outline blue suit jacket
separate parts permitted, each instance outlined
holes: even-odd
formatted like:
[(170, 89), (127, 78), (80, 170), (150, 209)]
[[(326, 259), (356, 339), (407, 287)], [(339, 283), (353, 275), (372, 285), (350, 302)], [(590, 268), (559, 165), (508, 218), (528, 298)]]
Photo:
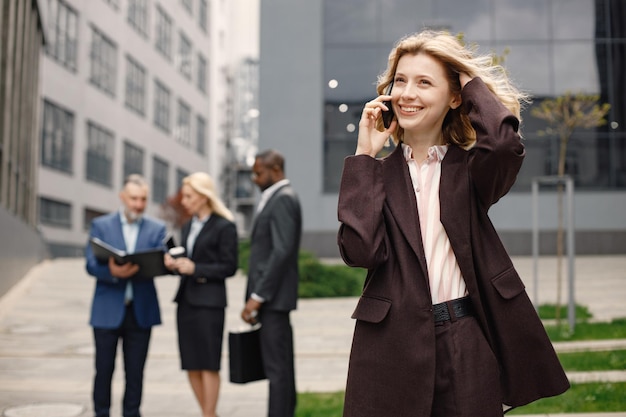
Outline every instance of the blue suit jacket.
[[(88, 273), (96, 278), (96, 283), (91, 312), (90, 325), (96, 328), (112, 329), (121, 326), (125, 313), (125, 307), (124, 298), (127, 280), (113, 277), (107, 263), (101, 263), (97, 261), (88, 242), (86, 249), (86, 268)], [(135, 279), (131, 278), (133, 287), (133, 308), (139, 326), (145, 328), (161, 323), (160, 312), (156, 290), (153, 279)], [(90, 237), (96, 237), (119, 249), (126, 250), (119, 210), (93, 220), (91, 228)], [(163, 241), (166, 234), (166, 227), (162, 222), (144, 216), (140, 228), (136, 244), (135, 252), (156, 248), (161, 248), (165, 250)]]

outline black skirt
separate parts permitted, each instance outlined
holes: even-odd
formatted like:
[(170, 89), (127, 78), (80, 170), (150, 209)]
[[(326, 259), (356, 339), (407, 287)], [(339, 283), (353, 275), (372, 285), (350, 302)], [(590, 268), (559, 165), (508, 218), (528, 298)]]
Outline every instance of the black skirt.
[(225, 315), (224, 308), (212, 308), (191, 306), (187, 302), (183, 301), (178, 304), (177, 316), (178, 334), (178, 340), (181, 364), (182, 370), (205, 370), (220, 371)]

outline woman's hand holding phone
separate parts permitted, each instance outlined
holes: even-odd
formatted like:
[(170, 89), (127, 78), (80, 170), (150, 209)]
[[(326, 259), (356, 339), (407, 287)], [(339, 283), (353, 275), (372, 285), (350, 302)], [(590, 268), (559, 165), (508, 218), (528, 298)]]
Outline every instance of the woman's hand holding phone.
[[(389, 109), (387, 111), (383, 111), (382, 115), (383, 125), (385, 129), (389, 129), (394, 117), (394, 113), (391, 100), (387, 100), (382, 103)], [(385, 90), (384, 95), (391, 97), (391, 92), (393, 88), (393, 82), (387, 86)]]
[(359, 124), (358, 140), (355, 155), (359, 155), (366, 154), (374, 158), (382, 149), (387, 140), (396, 128), (397, 121), (393, 120), (382, 132), (376, 128), (378, 118), (383, 116), (386, 112), (392, 112), (391, 105), (391, 95), (384, 94), (369, 102), (364, 107)]

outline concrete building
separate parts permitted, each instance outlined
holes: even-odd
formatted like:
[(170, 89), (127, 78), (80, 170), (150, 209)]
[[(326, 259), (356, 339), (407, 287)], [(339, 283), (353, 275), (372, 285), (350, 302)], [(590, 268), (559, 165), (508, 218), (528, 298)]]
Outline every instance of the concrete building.
[[(259, 149), (276, 148), (285, 153), (287, 174), (300, 194), (304, 213), (303, 247), (323, 256), (337, 256), (337, 196), (343, 158), (355, 152), (358, 122), (364, 103), (375, 97), (375, 83), (378, 75), (385, 69), (388, 53), (397, 39), (424, 28), (445, 29), (453, 33), (464, 32), (466, 42), (480, 44), (481, 51), (502, 54), (508, 48), (505, 66), (522, 88), (534, 96), (536, 103), (569, 91), (599, 94), (602, 101), (612, 104), (606, 127), (583, 131), (575, 131), (568, 148), (568, 173), (573, 177), (576, 188), (574, 202), (577, 253), (626, 253), (626, 69), (626, 16), (620, 0), (545, 0), (525, 2), (514, 0), (485, 0), (470, 2), (463, 0), (341, 0), (263, 0), (261, 4)], [(531, 254), (531, 188), (533, 178), (556, 174), (557, 138), (537, 134), (545, 125), (532, 117), (528, 108), (524, 113), (523, 129), (527, 151), (525, 163), (514, 189), (491, 210), (491, 216), (511, 254)], [(540, 202), (541, 254), (553, 253), (557, 219), (554, 189), (541, 189)]]
[(40, 148), (40, 165), (38, 182), (39, 220), (41, 230), (54, 256), (81, 256), (85, 244), (91, 218), (119, 208), (118, 192), (126, 175), (133, 173), (142, 173), (152, 186), (148, 214), (161, 217), (163, 203), (177, 193), (182, 177), (197, 170), (207, 171), (220, 185), (223, 174), (228, 125), (222, 118), (228, 91), (228, 44), (229, 2), (224, 0), (50, 0), (41, 3), (48, 41), (42, 63), (42, 112), (39, 126)]
[(40, 59), (45, 40), (40, 8), (37, 1), (0, 0), (0, 231), (0, 268), (2, 272), (0, 279), (0, 296), (19, 280), (27, 270), (46, 256), (46, 249), (41, 235), (37, 229), (37, 185), (38, 135)]
[(259, 82), (258, 78), (259, 68), (259, 60), (248, 57), (238, 63), (233, 78), (233, 130), (227, 147), (231, 161), (228, 179), (224, 186), (229, 190), (227, 204), (236, 213), (239, 234), (243, 239), (249, 235), (254, 215), (256, 186), (251, 180), (251, 169), (254, 162), (254, 158), (258, 150), (258, 127), (259, 111), (258, 94)]

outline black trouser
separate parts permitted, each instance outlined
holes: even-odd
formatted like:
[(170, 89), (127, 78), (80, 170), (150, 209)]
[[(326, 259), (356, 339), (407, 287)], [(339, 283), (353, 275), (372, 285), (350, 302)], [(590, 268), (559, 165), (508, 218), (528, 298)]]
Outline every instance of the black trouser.
[(469, 316), (436, 324), (435, 328), (436, 338), (436, 365), (435, 388), (433, 407), (431, 417), (502, 417), (503, 415), (498, 363), (475, 317)]
[(265, 373), (269, 381), (269, 394), (268, 417), (293, 417), (295, 413), (296, 401), (296, 395), (294, 361), (293, 334), (288, 312), (269, 311), (261, 309), (259, 320), (262, 324), (260, 336), (261, 349)]
[(125, 317), (121, 326), (116, 329), (108, 329), (94, 328), (95, 354), (95, 373), (93, 392), (94, 411), (97, 417), (108, 417), (111, 401), (111, 387), (117, 349), (118, 340), (122, 338), (122, 348), (124, 361), (125, 379), (125, 389), (123, 401), (123, 417), (140, 417), (139, 409), (142, 397), (143, 373), (148, 350), (151, 333), (151, 328), (140, 328), (137, 323), (131, 306), (127, 307)]

